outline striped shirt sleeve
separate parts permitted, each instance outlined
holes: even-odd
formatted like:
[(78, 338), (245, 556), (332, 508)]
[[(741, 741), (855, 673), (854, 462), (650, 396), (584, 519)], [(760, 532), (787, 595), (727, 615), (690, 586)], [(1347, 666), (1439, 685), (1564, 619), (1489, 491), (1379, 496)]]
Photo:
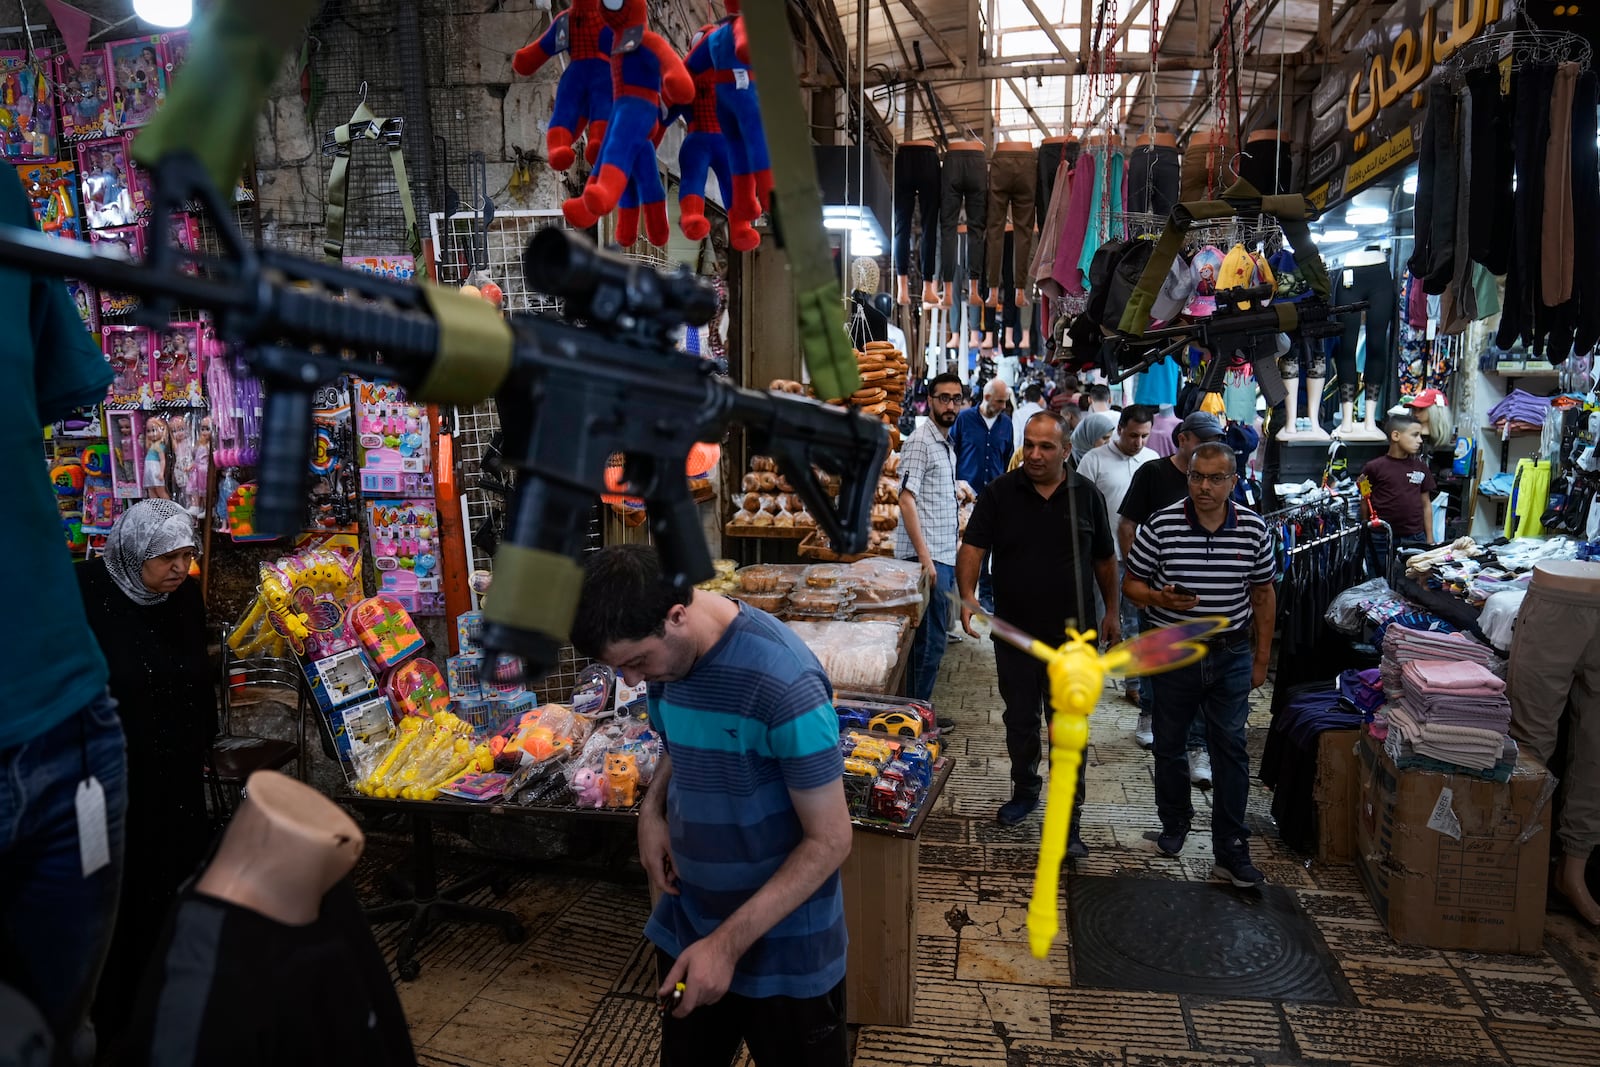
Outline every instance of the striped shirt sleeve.
[(1146, 524), (1139, 526), (1126, 561), (1126, 565), (1128, 574), (1153, 586), (1155, 582), (1155, 574), (1158, 563), (1158, 540), (1151, 525)]
[(795, 676), (777, 693), (772, 686), (762, 685), (761, 702), (766, 705), (766, 737), (767, 755), (776, 760), (786, 787), (791, 790), (814, 789), (842, 776), (843, 763), (839, 748), (839, 724), (826, 677), (818, 667)]

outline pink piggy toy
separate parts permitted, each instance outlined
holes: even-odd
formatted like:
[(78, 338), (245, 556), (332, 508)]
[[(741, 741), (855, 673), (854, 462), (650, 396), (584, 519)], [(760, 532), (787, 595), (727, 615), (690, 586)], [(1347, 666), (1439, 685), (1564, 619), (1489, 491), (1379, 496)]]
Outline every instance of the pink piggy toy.
[(604, 806), (606, 781), (602, 775), (590, 768), (581, 768), (574, 775), (570, 786), (578, 806), (599, 808)]

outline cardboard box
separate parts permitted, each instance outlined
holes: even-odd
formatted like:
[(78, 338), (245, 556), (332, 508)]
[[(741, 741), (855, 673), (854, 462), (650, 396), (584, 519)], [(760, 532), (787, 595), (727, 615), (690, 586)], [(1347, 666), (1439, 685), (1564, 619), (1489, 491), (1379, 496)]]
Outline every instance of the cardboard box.
[(1356, 821), (1358, 869), (1374, 906), (1390, 934), (1398, 942), (1445, 949), (1537, 954), (1542, 946), (1552, 816), (1550, 803), (1556, 782), (1542, 765), (1524, 752), (1510, 781), (1502, 784), (1465, 775), (1399, 769), (1369, 734), (1360, 745), (1360, 791)]
[(1327, 730), (1319, 736), (1317, 767), (1313, 796), (1317, 812), (1318, 837), (1316, 855), (1319, 861), (1330, 863), (1350, 863), (1355, 857), (1355, 829), (1359, 764), (1357, 753), (1361, 731), (1357, 729)]

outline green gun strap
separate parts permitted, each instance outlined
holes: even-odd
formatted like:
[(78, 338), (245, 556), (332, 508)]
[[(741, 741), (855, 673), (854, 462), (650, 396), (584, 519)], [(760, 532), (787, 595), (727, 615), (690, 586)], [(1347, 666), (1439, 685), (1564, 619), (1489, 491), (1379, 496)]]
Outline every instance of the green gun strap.
[(861, 388), (860, 371), (844, 324), (843, 299), (822, 220), (822, 202), (810, 138), (796, 132), (808, 129), (809, 121), (801, 104), (793, 58), (794, 43), (788, 27), (788, 4), (761, 2), (746, 5), (743, 12), (752, 68), (758, 75), (760, 111), (768, 137), (773, 179), (773, 214), (781, 242), (787, 252), (796, 301), (796, 317), (801, 347), (813, 389), (824, 398), (847, 397)]
[(388, 155), (394, 175), (406, 225), (406, 248), (414, 256), (421, 254), (421, 245), (415, 210), (399, 137), (382, 133), (389, 120), (378, 119), (363, 100), (347, 122), (333, 131), (336, 150), (327, 188), (327, 236), (324, 243), (324, 253), (331, 260), (339, 263), (344, 253), (349, 160), (352, 143), (357, 136), (374, 140), (382, 136), (389, 140)]
[(498, 310), (484, 300), (426, 282), (422, 284), (424, 297), (439, 328), (438, 355), (416, 393), (419, 400), (435, 403), (470, 405), (494, 394), (510, 372), (513, 358), (513, 333)]
[(494, 556), (495, 575), (493, 585), (482, 603), (485, 621), (543, 635), (563, 644), (568, 641), (578, 605), (583, 581), (583, 571), (577, 562), (562, 554), (503, 542)]
[[(1182, 247), (1184, 238), (1194, 222), (1229, 217), (1237, 213), (1237, 208), (1225, 200), (1183, 202), (1175, 206), (1133, 293), (1124, 308), (1118, 327), (1119, 332), (1136, 337), (1142, 336), (1149, 324), (1151, 309), (1165, 279)], [(1241, 179), (1223, 195), (1231, 197), (1237, 194), (1253, 198), (1257, 196), (1255, 189)]]

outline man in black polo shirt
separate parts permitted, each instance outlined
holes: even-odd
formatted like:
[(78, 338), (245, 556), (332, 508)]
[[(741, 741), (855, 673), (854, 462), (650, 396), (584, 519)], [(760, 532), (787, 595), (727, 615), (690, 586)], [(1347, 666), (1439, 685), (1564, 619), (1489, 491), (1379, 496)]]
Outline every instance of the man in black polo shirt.
[(1237, 476), (1235, 455), (1226, 445), (1208, 442), (1195, 450), (1188, 469), (1189, 498), (1155, 513), (1139, 531), (1127, 559), (1124, 594), (1147, 609), (1150, 623), (1158, 627), (1210, 616), (1226, 616), (1229, 626), (1209, 642), (1209, 654), (1196, 665), (1154, 676), (1155, 712), (1154, 727), (1155, 793), (1162, 829), (1156, 844), (1164, 855), (1180, 854), (1194, 814), (1186, 778), (1184, 739), (1197, 715), (1204, 721), (1215, 777), (1212, 834), (1216, 873), (1242, 889), (1259, 885), (1264, 878), (1251, 862), (1245, 818), (1249, 786), (1249, 760), (1245, 742), (1249, 692), (1266, 680), (1276, 613), (1275, 560), (1271, 539), (1261, 516), (1229, 500)]
[[(1062, 644), (1069, 621), (1080, 630), (1092, 626), (1093, 583), (1097, 583), (1107, 609), (1098, 632), (1107, 643), (1119, 640), (1119, 610), (1114, 543), (1104, 501), (1092, 484), (1067, 470), (1069, 430), (1059, 414), (1035, 413), (1025, 426), (1022, 465), (993, 480), (978, 497), (957, 557), (956, 577), (963, 604), (962, 624), (973, 637), (971, 603), (984, 553), (990, 553), (997, 615), (1052, 645)], [(1040, 792), (1041, 724), (1050, 702), (1046, 663), (996, 638), (994, 648), (1013, 786), (1013, 798), (999, 809), (998, 821), (1005, 826), (1020, 823), (1038, 806)], [(1080, 774), (1068, 854), (1076, 857), (1089, 854), (1078, 833), (1078, 814), (1085, 796), (1084, 774)]]
[[(1166, 459), (1146, 463), (1136, 471), (1121, 504), (1117, 533), (1121, 558), (1126, 561), (1136, 533), (1158, 510), (1188, 498), (1187, 472), (1192, 454), (1201, 444), (1222, 439), (1226, 429), (1217, 417), (1207, 412), (1195, 411), (1186, 417), (1172, 435), (1177, 451)], [(1212, 774), (1203, 727), (1198, 722), (1188, 737), (1187, 746), (1190, 783), (1205, 789), (1212, 784)], [(1153, 687), (1145, 683), (1140, 690), (1140, 713), (1135, 732), (1136, 744), (1149, 749), (1153, 743), (1152, 722), (1154, 711)]]

